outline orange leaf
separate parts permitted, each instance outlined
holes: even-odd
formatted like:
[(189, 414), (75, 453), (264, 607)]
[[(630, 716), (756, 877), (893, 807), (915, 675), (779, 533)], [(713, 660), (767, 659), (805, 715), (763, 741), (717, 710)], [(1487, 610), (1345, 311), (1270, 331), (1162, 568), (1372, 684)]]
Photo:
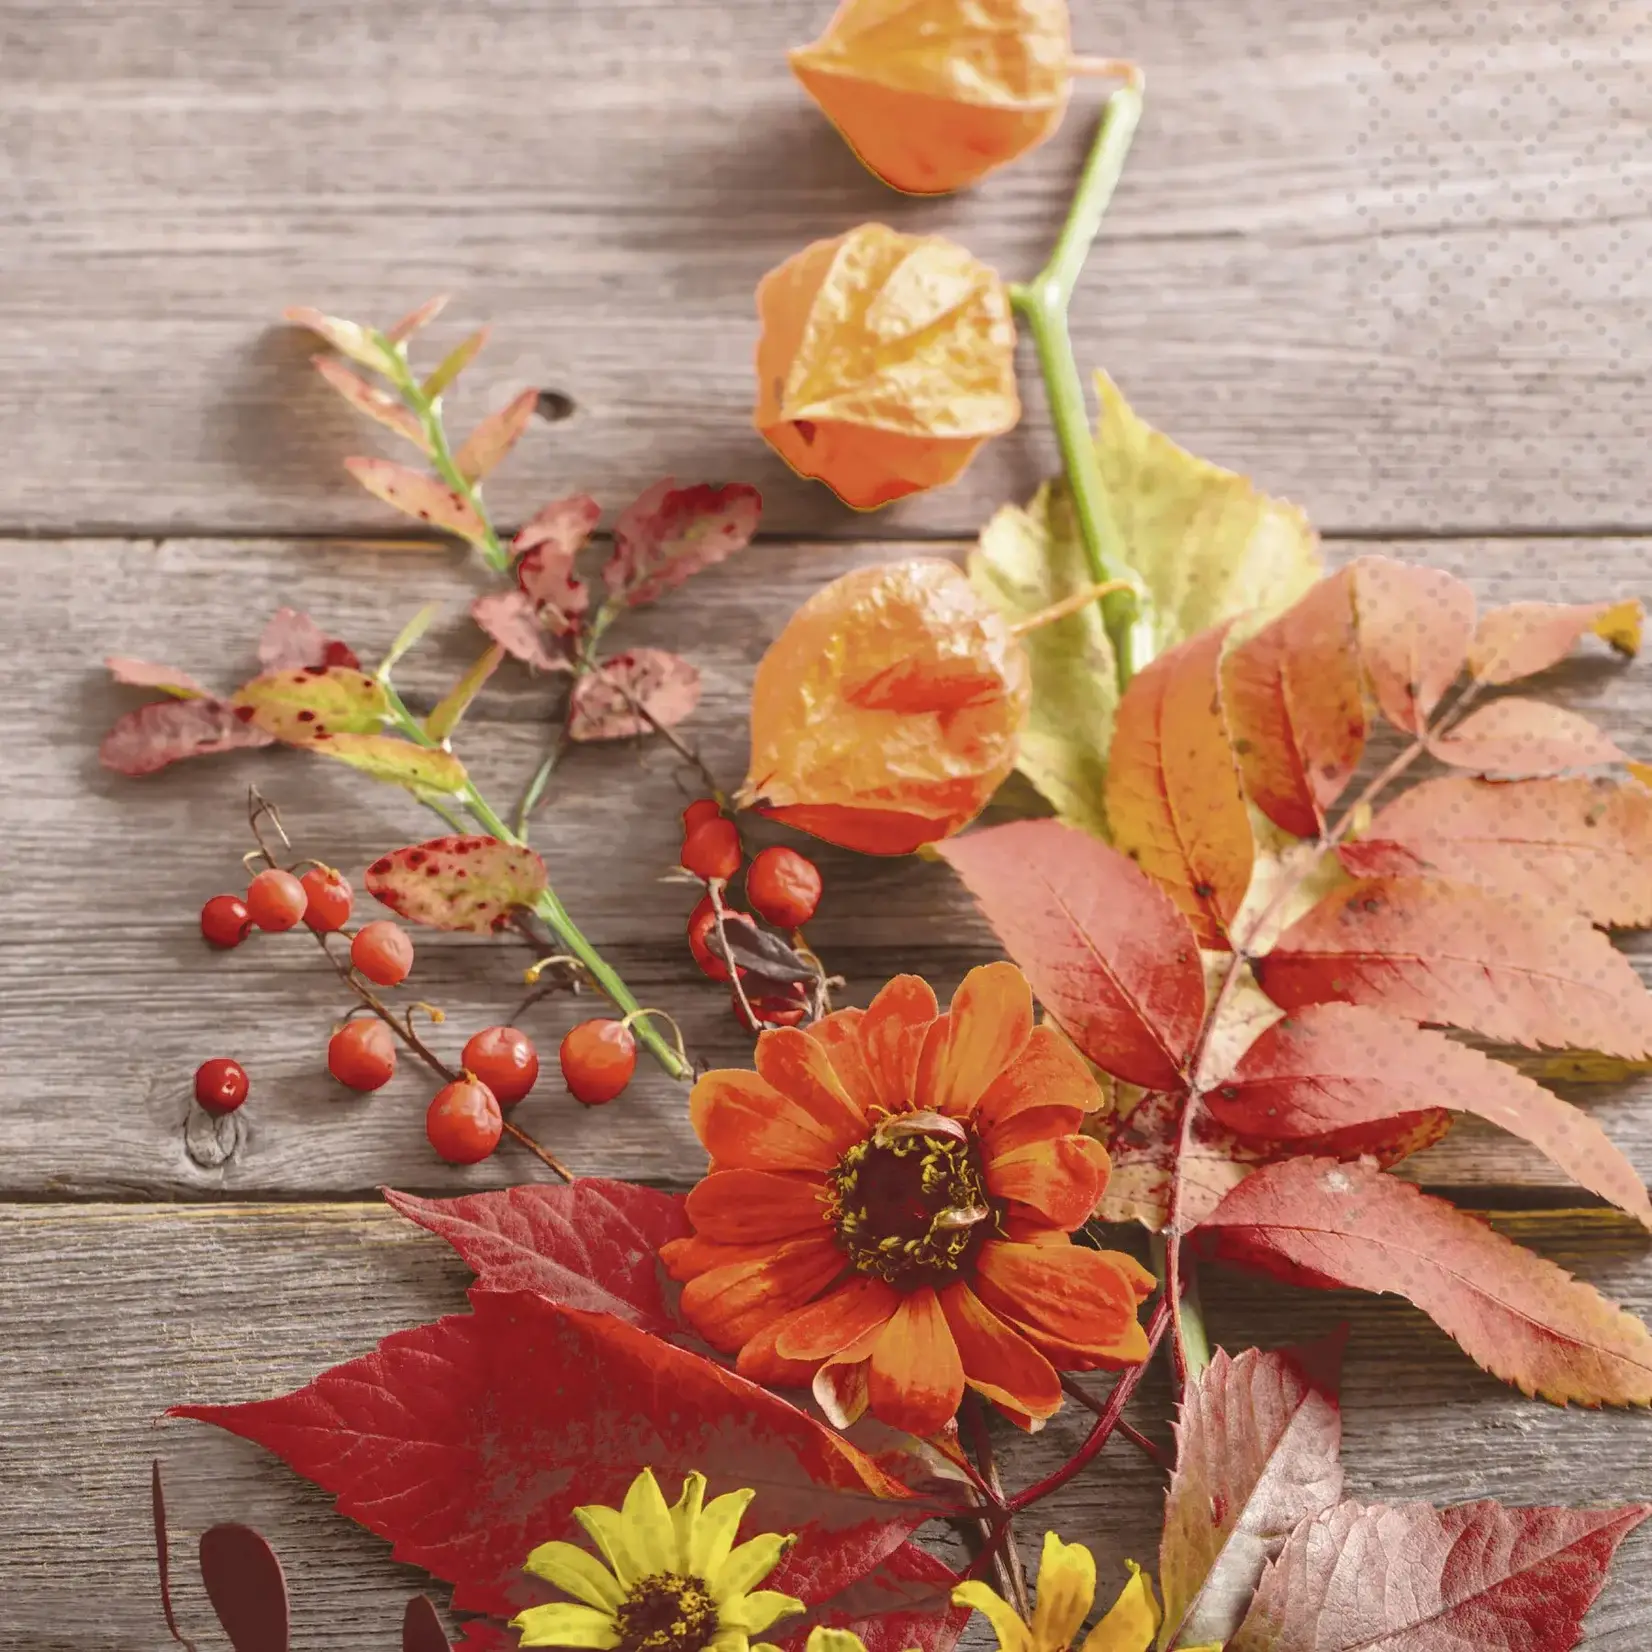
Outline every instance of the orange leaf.
[(354, 407), (410, 442), (422, 452), (429, 453), (429, 447), (424, 431), (416, 416), (396, 398), (372, 385), (333, 357), (318, 355), (311, 359), (321, 377)]
[(1254, 964), (1263, 991), (1288, 1011), (1313, 1003), (1353, 1001), (1416, 1021), (1455, 1026), (1522, 1047), (1577, 1047), (1637, 1058), (1652, 1048), (1652, 1002), (1629, 963), (1597, 930), (1558, 911), (1501, 900), (1478, 888), (1415, 877), (1392, 876), (1361, 880), (1336, 891), (1285, 932), (1272, 952)]
[(1072, 72), (1069, 24), (1065, 0), (925, 0), (893, 6), (886, 0), (844, 0), (819, 41), (788, 54), (795, 74), (867, 167), (892, 187), (914, 194), (945, 193), (968, 185), (1044, 140), (1059, 124), (1067, 103)]
[(1232, 1192), (1201, 1229), (1202, 1246), (1219, 1259), (1247, 1264), (1293, 1283), (1319, 1288), (1352, 1288), (1403, 1295), (1434, 1319), (1479, 1365), (1531, 1395), (1588, 1405), (1652, 1403), (1652, 1338), (1638, 1319), (1606, 1302), (1596, 1291), (1445, 1202), (1364, 1164), (1341, 1164), (1319, 1158), (1292, 1158), (1258, 1171)]
[(476, 545), (487, 542), (487, 528), (471, 504), (459, 493), (433, 477), (386, 459), (346, 458), (344, 467), (367, 491), (393, 507), (425, 523), (453, 533)]
[(1562, 660), (1582, 637), (1593, 632), (1623, 655), (1633, 656), (1640, 647), (1644, 614), (1639, 599), (1572, 605), (1520, 601), (1492, 610), (1481, 618), (1469, 652), (1469, 668), (1477, 680), (1490, 684), (1505, 684), (1546, 669)]
[(1580, 1185), (1652, 1226), (1652, 1201), (1633, 1167), (1589, 1115), (1514, 1070), (1438, 1033), (1353, 1005), (1333, 1003), (1307, 1007), (1263, 1031), (1226, 1081), (1208, 1092), (1206, 1103), (1218, 1122), (1242, 1136), (1282, 1143), (1306, 1141), (1352, 1125), (1371, 1124), (1443, 1105), (1482, 1117), (1535, 1146)]
[(1358, 764), (1366, 739), (1366, 720), (1354, 623), (1352, 574), (1345, 570), (1314, 585), (1293, 607), (1227, 655), (1222, 667), (1225, 706), (1246, 791), (1261, 812), (1284, 830), (1298, 837), (1318, 837), (1327, 810), (1339, 797)]
[(455, 463), (466, 480), (475, 483), (487, 476), (507, 455), (526, 429), (534, 413), (538, 397), (537, 389), (529, 389), (522, 392), (504, 407), (489, 415), (472, 431), (455, 456)]
[(1540, 701), (1507, 695), (1473, 711), (1441, 738), (1431, 740), (1428, 747), (1435, 757), (1453, 766), (1500, 778), (1529, 778), (1550, 776), (1572, 769), (1625, 760), (1623, 751), (1591, 722), (1576, 713)]
[(1115, 843), (1169, 890), (1203, 947), (1227, 947), (1228, 927), (1244, 898), (1254, 862), (1254, 843), (1221, 700), (1219, 665), (1226, 626), (1207, 631), (1159, 657), (1132, 680), (1117, 711), (1106, 782), (1106, 807)]
[(1446, 878), (1510, 894), (1545, 896), (1599, 924), (1639, 927), (1652, 924), (1652, 794), (1638, 785), (1579, 778), (1500, 784), (1451, 777), (1432, 780), (1406, 791), (1375, 816), (1366, 841), (1344, 846), (1343, 856), (1351, 871), (1376, 870), (1359, 859), (1397, 844), (1414, 859), (1408, 870), (1431, 868)]
[(983, 442), (1014, 427), (1021, 415), (1014, 368), (1015, 331), (1006, 290), (998, 275), (959, 246), (938, 237), (905, 235), (883, 225), (867, 224), (829, 241), (816, 242), (764, 277), (756, 296), (762, 330), (758, 346), (755, 425), (772, 447), (801, 475), (821, 480), (855, 509), (868, 509), (957, 478)]
[(1352, 565), (1360, 655), (1365, 674), (1378, 707), (1390, 723), (1404, 732), (1418, 734), (1462, 668), (1474, 629), (1475, 601), (1469, 586), (1441, 570), (1408, 566), (1380, 556), (1364, 556)]

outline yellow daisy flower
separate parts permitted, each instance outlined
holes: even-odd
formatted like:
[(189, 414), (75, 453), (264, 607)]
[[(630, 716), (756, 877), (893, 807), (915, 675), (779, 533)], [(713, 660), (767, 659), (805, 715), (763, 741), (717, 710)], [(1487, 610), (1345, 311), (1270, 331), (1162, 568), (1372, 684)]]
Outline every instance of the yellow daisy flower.
[(592, 1504), (573, 1511), (607, 1564), (574, 1544), (553, 1540), (530, 1554), (525, 1567), (582, 1603), (554, 1603), (527, 1609), (512, 1620), (524, 1647), (551, 1646), (624, 1652), (777, 1652), (771, 1645), (750, 1640), (781, 1618), (804, 1611), (803, 1603), (787, 1594), (755, 1588), (773, 1569), (795, 1538), (765, 1533), (736, 1546), (734, 1541), (742, 1516), (756, 1493), (741, 1489), (704, 1502), (705, 1476), (693, 1472), (686, 1477), (677, 1503), (668, 1507), (650, 1469), (644, 1468), (628, 1489), (621, 1509)]

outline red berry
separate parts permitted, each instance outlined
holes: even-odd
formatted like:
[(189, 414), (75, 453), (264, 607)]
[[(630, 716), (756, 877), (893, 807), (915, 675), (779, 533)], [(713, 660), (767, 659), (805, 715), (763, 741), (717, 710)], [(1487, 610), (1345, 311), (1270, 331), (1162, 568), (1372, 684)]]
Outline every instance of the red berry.
[(249, 1089), (249, 1080), (245, 1069), (236, 1061), (226, 1058), (214, 1058), (202, 1063), (197, 1069), (194, 1078), (194, 1098), (205, 1111), (217, 1115), (233, 1112), (245, 1102)]
[(491, 1089), (501, 1106), (513, 1105), (523, 1099), (536, 1083), (539, 1072), (539, 1059), (535, 1047), (525, 1034), (510, 1026), (493, 1026), (473, 1034), (463, 1048), (461, 1061), (464, 1068)]
[(598, 1018), (579, 1023), (569, 1030), (560, 1045), (560, 1065), (569, 1090), (579, 1102), (591, 1106), (606, 1104), (624, 1091), (636, 1069), (636, 1042), (630, 1030), (620, 1021)]
[(353, 888), (349, 881), (335, 870), (325, 867), (312, 867), (300, 880), (308, 898), (303, 921), (315, 933), (327, 933), (339, 931), (350, 918), (353, 905)]
[(222, 894), (210, 898), (201, 909), (200, 922), (203, 935), (214, 947), (226, 949), (237, 947), (246, 937), (253, 926), (246, 904), (236, 895)]
[(328, 1046), (327, 1065), (331, 1075), (348, 1087), (361, 1092), (372, 1092), (386, 1084), (394, 1074), (396, 1065), (396, 1045), (388, 1027), (379, 1019), (358, 1018), (348, 1021), (333, 1034)]
[(727, 881), (738, 873), (741, 863), (741, 853), (738, 831), (732, 821), (719, 816), (702, 822), (691, 830), (685, 839), (680, 856), (681, 865), (703, 881), (720, 880)]
[[(715, 935), (715, 913), (710, 897), (706, 896), (697, 904), (688, 921), (687, 934), (691, 953), (702, 972), (714, 981), (727, 982), (730, 978), (728, 966), (721, 957), (713, 954), (707, 944), (708, 938)], [(736, 923), (743, 924), (755, 931), (756, 925), (748, 913), (724, 908), (725, 929)], [(747, 972), (742, 968), (740, 972), (743, 978)]]
[(467, 1076), (445, 1086), (434, 1097), (427, 1112), (426, 1125), (427, 1137), (438, 1154), (450, 1164), (475, 1164), (490, 1155), (498, 1145), (504, 1127), (498, 1100), (486, 1084)]
[(808, 1011), (807, 997), (801, 984), (794, 984), (765, 995), (746, 994), (757, 1024), (749, 1018), (738, 994), (730, 994), (735, 1018), (748, 1032), (760, 1032), (768, 1027), (795, 1027), (803, 1021)]
[(303, 885), (292, 873), (280, 868), (271, 868), (258, 874), (249, 885), (246, 896), (246, 906), (253, 922), (264, 931), (282, 932), (293, 928), (304, 916), (308, 898)]
[(719, 804), (713, 798), (701, 798), (690, 803), (682, 812), (681, 817), (684, 839), (691, 835), (695, 829), (705, 822), (719, 818), (722, 812)]
[(774, 846), (763, 850), (751, 861), (746, 878), (746, 893), (749, 903), (758, 915), (777, 927), (788, 930), (798, 930), (815, 915), (822, 894), (822, 877), (817, 867), (807, 857), (788, 847)]
[(411, 938), (399, 925), (387, 920), (375, 920), (358, 931), (351, 943), (350, 953), (352, 965), (371, 981), (381, 986), (396, 986), (406, 978), (412, 966), (414, 950)]

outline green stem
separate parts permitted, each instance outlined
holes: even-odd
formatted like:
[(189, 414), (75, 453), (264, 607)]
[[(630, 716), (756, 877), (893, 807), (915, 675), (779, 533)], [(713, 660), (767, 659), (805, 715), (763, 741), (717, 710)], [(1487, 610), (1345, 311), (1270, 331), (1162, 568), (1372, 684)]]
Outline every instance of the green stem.
[[(1031, 282), (1010, 287), (1011, 303), (1026, 322), (1038, 357), (1085, 555), (1095, 583), (1132, 579), (1126, 547), (1111, 508), (1091, 428), (1084, 387), (1070, 337), (1069, 312), (1073, 292), (1121, 174), (1142, 110), (1141, 89), (1132, 85), (1113, 92), (1104, 108), (1096, 139), (1077, 188), (1069, 214), (1046, 266)], [(1153, 655), (1152, 631), (1141, 597), (1136, 590), (1116, 590), (1100, 600), (1113, 650), (1121, 689)]]

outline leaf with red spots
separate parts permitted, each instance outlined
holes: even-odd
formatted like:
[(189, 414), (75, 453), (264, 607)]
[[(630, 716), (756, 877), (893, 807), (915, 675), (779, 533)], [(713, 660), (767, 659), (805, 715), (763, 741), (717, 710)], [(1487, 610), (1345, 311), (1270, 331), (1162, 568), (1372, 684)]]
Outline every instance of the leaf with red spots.
[(1429, 750), (1442, 762), (1486, 776), (1508, 779), (1548, 777), (1584, 767), (1626, 760), (1624, 752), (1592, 723), (1576, 713), (1539, 701), (1508, 695), (1476, 709), (1446, 733), (1429, 741)]
[(1491, 610), (1480, 619), (1469, 652), (1469, 668), (1475, 679), (1488, 684), (1505, 684), (1546, 669), (1560, 662), (1584, 636), (1592, 634), (1609, 643), (1617, 653), (1632, 657), (1640, 648), (1644, 618), (1643, 606), (1636, 598), (1575, 605), (1522, 601)]
[(1623, 1538), (1652, 1512), (1645, 1503), (1612, 1509), (1508, 1508), (1487, 1500), (1439, 1510), (1424, 1504), (1389, 1506), (1347, 1502), (1294, 1532), (1265, 1575), (1248, 1615), (1226, 1652), (1467, 1652), (1567, 1652), (1579, 1644), (1585, 1615), (1603, 1586), (1611, 1560)]
[(390, 460), (357, 457), (344, 460), (344, 467), (369, 493), (404, 513), (435, 528), (451, 532), (473, 544), (484, 545), (489, 535), (485, 523), (464, 496), (438, 479)]
[(341, 667), (359, 671), (361, 661), (343, 641), (328, 636), (309, 615), (284, 606), (274, 614), (263, 631), (258, 646), (259, 663), (265, 673), (307, 668)]
[(403, 786), (419, 797), (450, 798), (462, 792), (469, 780), (463, 764), (451, 751), (426, 747), (389, 734), (344, 733), (319, 737), (309, 750), (345, 763), (378, 780)]
[(519, 588), (491, 591), (475, 599), (471, 607), (472, 617), (485, 634), (509, 654), (536, 671), (569, 671), (573, 663), (566, 647), (544, 628), (535, 602)]
[(110, 655), (104, 663), (118, 684), (161, 691), (181, 700), (211, 698), (208, 690), (188, 674), (176, 668), (128, 657)]
[(1463, 582), (1440, 570), (1404, 565), (1381, 556), (1366, 556), (1352, 565), (1360, 658), (1371, 692), (1386, 720), (1405, 733), (1419, 734), (1464, 665), (1474, 631), (1475, 603), (1472, 591)]
[(934, 1511), (831, 1430), (726, 1368), (610, 1316), (564, 1308), (531, 1293), (476, 1291), (473, 1311), (389, 1336), (371, 1354), (339, 1365), (287, 1397), (240, 1405), (180, 1406), (171, 1414), (214, 1423), (273, 1451), (337, 1498), (339, 1510), (393, 1543), (393, 1555), (454, 1584), (453, 1606), (505, 1618), (555, 1597), (550, 1587), (521, 1570), (531, 1549), (549, 1540), (586, 1542), (572, 1515), (578, 1504), (618, 1504), (641, 1467), (651, 1466), (670, 1498), (690, 1470), (708, 1476), (708, 1497), (744, 1486), (759, 1489), (741, 1532), (796, 1532), (799, 1540), (765, 1584), (813, 1603), (828, 1600), (876, 1566)]
[(590, 603), (589, 587), (575, 576), (576, 559), (600, 517), (600, 506), (587, 495), (575, 495), (547, 505), (518, 532), (512, 547), (517, 554), (516, 575), (520, 589), (533, 605), (542, 628), (562, 637), (577, 631)]
[(517, 907), (530, 907), (549, 882), (544, 862), (534, 850), (484, 835), (450, 835), (393, 851), (370, 864), (365, 881), (372, 896), (411, 921), (442, 930), (489, 933), (501, 927)]
[(1209, 1256), (1254, 1267), (1289, 1282), (1321, 1289), (1350, 1288), (1403, 1295), (1430, 1316), (1482, 1367), (1531, 1395), (1588, 1405), (1652, 1403), (1652, 1337), (1640, 1321), (1604, 1300), (1596, 1291), (1451, 1205), (1366, 1164), (1298, 1156), (1257, 1170), (1232, 1191), (1193, 1237)]
[(242, 1524), (228, 1523), (210, 1527), (199, 1539), (199, 1561), (204, 1587), (234, 1652), (288, 1652), (290, 1617), (286, 1583), (282, 1565), (265, 1539), (255, 1530)]
[(317, 355), (312, 362), (322, 378), (347, 402), (365, 415), (401, 436), (423, 453), (430, 453), (428, 440), (419, 419), (399, 399), (378, 388), (346, 367), (335, 358)]
[(601, 508), (592, 496), (581, 494), (559, 499), (545, 506), (519, 530), (512, 543), (512, 548), (519, 556), (531, 550), (545, 548), (560, 557), (572, 558), (583, 548), (600, 519)]
[(638, 648), (613, 655), (575, 683), (568, 724), (569, 736), (576, 741), (608, 740), (649, 733), (656, 725), (671, 727), (691, 714), (699, 702), (701, 684), (698, 669), (680, 656), (655, 648)]
[(193, 699), (184, 701), (161, 701), (143, 705), (119, 719), (102, 740), (99, 756), (104, 766), (127, 776), (147, 775), (183, 759), (273, 744), (273, 736), (243, 721), (232, 706), (213, 699)]
[(747, 484), (733, 483), (716, 488), (703, 484), (679, 489), (669, 477), (648, 490), (622, 512), (614, 527), (614, 551), (603, 573), (608, 592), (633, 606), (651, 602), (694, 575), (746, 547), (755, 532), (762, 511), (759, 491)]
[(535, 410), (539, 393), (537, 389), (529, 389), (522, 392), (504, 407), (489, 415), (471, 432), (455, 456), (455, 465), (466, 480), (475, 483), (485, 478), (508, 454), (526, 430)]
[(378, 733), (391, 720), (390, 704), (383, 687), (374, 679), (352, 668), (311, 666), (306, 668), (271, 671), (249, 681), (230, 701), (244, 721), (286, 743), (308, 746), (333, 735)]

